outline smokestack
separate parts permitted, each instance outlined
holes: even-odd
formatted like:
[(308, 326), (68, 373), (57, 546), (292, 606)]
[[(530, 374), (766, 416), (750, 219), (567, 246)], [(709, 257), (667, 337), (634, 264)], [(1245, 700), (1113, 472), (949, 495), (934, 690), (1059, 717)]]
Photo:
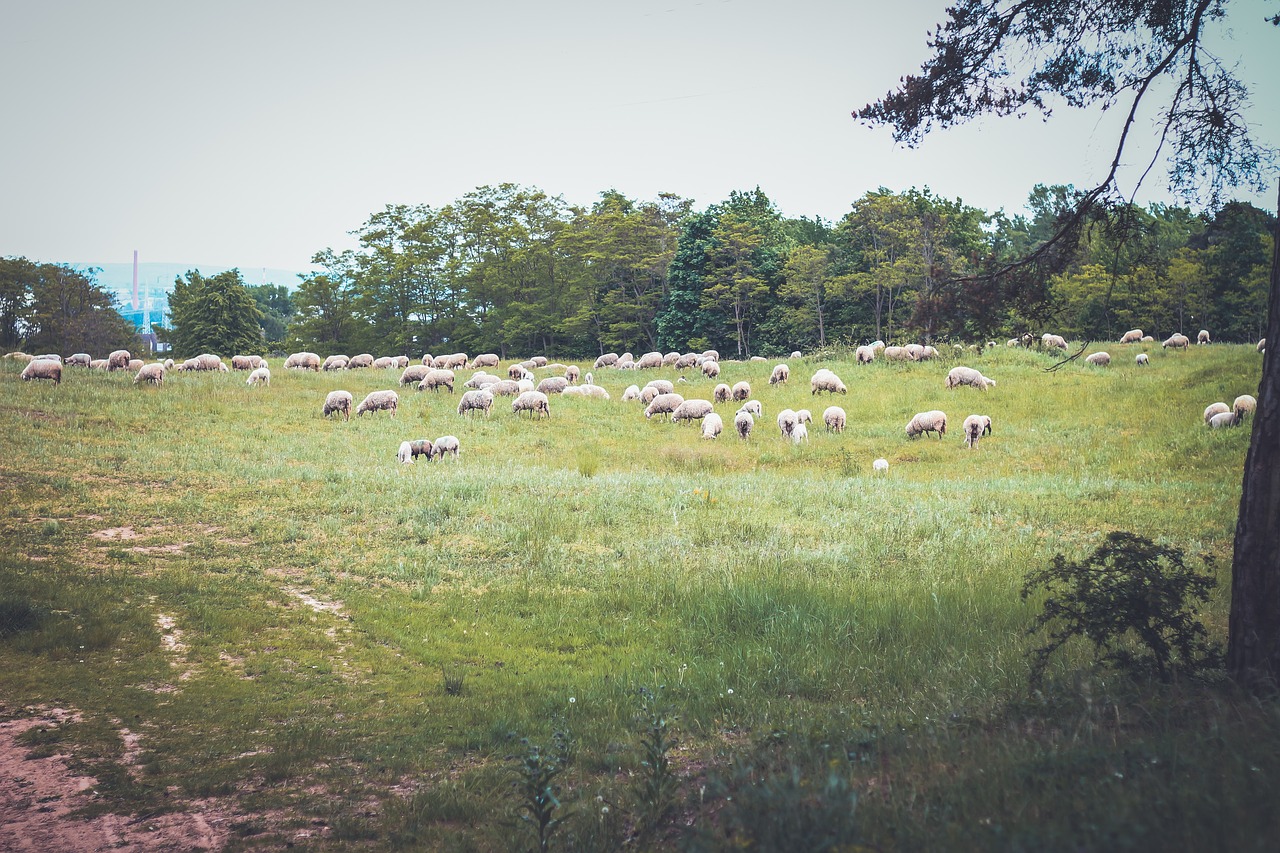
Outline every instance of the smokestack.
[(138, 273), (138, 253), (136, 249), (133, 252), (133, 269), (132, 292), (132, 305), (134, 311), (138, 310), (139, 306)]

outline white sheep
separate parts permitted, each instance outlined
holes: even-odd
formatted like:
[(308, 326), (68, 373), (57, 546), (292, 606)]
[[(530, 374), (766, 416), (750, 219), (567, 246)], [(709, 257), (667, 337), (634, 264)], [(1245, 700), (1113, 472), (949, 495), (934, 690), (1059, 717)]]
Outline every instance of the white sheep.
[(419, 391), (430, 389), (434, 392), (442, 387), (446, 388), (452, 395), (455, 375), (451, 369), (431, 368), (418, 384)]
[(877, 473), (887, 474), (889, 468), (889, 464), (887, 460), (883, 458), (879, 458), (873, 461), (873, 471)]
[(991, 417), (984, 415), (972, 414), (963, 421), (962, 430), (965, 437), (964, 441), (971, 449), (976, 447), (982, 434), (989, 435), (991, 431)]
[(300, 352), (294, 353), (287, 357), (284, 366), (285, 369), (307, 370), (318, 372), (320, 371), (322, 363), (318, 355), (310, 352)]
[(522, 378), (517, 381), (518, 392), (523, 393), (535, 390), (535, 385), (531, 378)]
[(233, 370), (252, 370), (262, 365), (263, 360), (260, 356), (254, 355), (234, 355), (231, 360), (231, 366)]
[(434, 458), (435, 454), (433, 443), (428, 439), (419, 439), (408, 442), (410, 446), (410, 461), (414, 461), (419, 456), (426, 456), (428, 463)]
[(374, 365), (375, 361), (374, 357), (368, 353), (362, 353), (350, 358), (347, 364), (347, 369), (365, 369), (370, 368)]
[(1232, 410), (1241, 414), (1242, 418), (1246, 414), (1251, 414), (1256, 410), (1257, 400), (1251, 395), (1245, 394), (1237, 397), (1233, 403)]
[(847, 388), (835, 373), (828, 369), (822, 368), (815, 372), (811, 379), (811, 394), (815, 395), (822, 391), (832, 393), (847, 394)]
[(795, 412), (789, 408), (781, 411), (777, 417), (777, 424), (780, 430), (782, 437), (786, 438), (791, 436), (795, 428), (797, 421)]
[(801, 409), (796, 411), (796, 419), (798, 423), (812, 424), (812, 419), (811, 412), (807, 409)]
[(762, 404), (757, 400), (749, 400), (740, 408), (750, 413), (756, 418), (762, 417)]
[(1138, 366), (1149, 366), (1149, 356), (1145, 353), (1138, 353), (1135, 358), (1135, 361)]
[(606, 389), (600, 386), (589, 384), (573, 386), (568, 387), (562, 392), (563, 396), (577, 396), (598, 399), (609, 400), (610, 396)]
[(721, 370), (718, 361), (708, 359), (703, 362), (701, 369), (705, 377), (713, 379), (719, 377)]
[(1211, 343), (1210, 334), (1207, 330), (1202, 329), (1198, 332), (1197, 339), (1197, 345), (1205, 345)]
[(1104, 367), (1109, 365), (1111, 360), (1110, 354), (1104, 351), (1099, 351), (1091, 354), (1085, 357), (1084, 361), (1089, 364)]
[(642, 355), (636, 362), (636, 369), (655, 369), (663, 366), (663, 354), (658, 352), (649, 352)]
[(1162, 348), (1177, 348), (1185, 350), (1189, 347), (1190, 341), (1188, 337), (1180, 333), (1175, 333), (1162, 343)]
[(844, 409), (838, 406), (831, 406), (824, 410), (822, 417), (827, 430), (831, 432), (842, 433), (845, 429), (847, 417)]
[(675, 369), (683, 370), (692, 367), (698, 366), (699, 355), (695, 353), (686, 353), (679, 356), (674, 365)]
[(60, 384), (63, 371), (63, 363), (49, 359), (37, 358), (27, 363), (20, 376), (23, 381), (40, 380), (51, 380), (55, 386)]
[(773, 368), (769, 381), (769, 385), (783, 384), (787, 384), (789, 379), (789, 366), (784, 363), (780, 363)]
[(321, 369), (326, 372), (346, 369), (350, 360), (348, 356), (340, 354), (328, 356), (324, 361)]
[(683, 396), (674, 393), (656, 395), (647, 406), (644, 413), (646, 418), (650, 419), (655, 415), (669, 415), (675, 411), (677, 407), (684, 402)]
[(978, 370), (964, 366), (956, 366), (949, 371), (945, 381), (945, 387), (949, 390), (965, 385), (974, 387), (984, 391), (990, 387), (995, 387), (996, 382), (982, 375)]
[(261, 366), (253, 369), (246, 381), (246, 385), (269, 387), (271, 379), (270, 371), (266, 366)]
[(475, 356), (470, 363), (469, 368), (473, 370), (483, 367), (491, 367), (496, 368), (499, 363), (499, 359), (498, 355), (491, 353), (486, 353)]
[(647, 389), (654, 389), (658, 393), (674, 393), (675, 390), (674, 385), (671, 381), (659, 379), (655, 379), (648, 382), (645, 387)]
[(1133, 329), (1124, 333), (1119, 342), (1121, 344), (1127, 344), (1141, 341), (1144, 336), (1142, 329)]
[(681, 355), (678, 351), (672, 351), (663, 355), (662, 364), (663, 367), (673, 367), (679, 359)]
[(1206, 424), (1210, 423), (1211, 418), (1218, 414), (1229, 412), (1232, 409), (1223, 402), (1217, 402), (1210, 405), (1204, 410), (1203, 417)]
[(745, 409), (737, 411), (734, 420), (735, 430), (741, 439), (748, 439), (754, 425), (754, 420), (750, 412)]
[(401, 442), (397, 454), (398, 461), (402, 464), (413, 464), (414, 461), (411, 442), (407, 440)]
[(913, 343), (903, 346), (910, 360), (915, 361), (920, 360), (925, 350), (925, 346)]
[(490, 391), (483, 389), (468, 390), (461, 396), (457, 411), (460, 416), (472, 411), (482, 411), (487, 418), (489, 416), (494, 397)]
[(936, 410), (918, 413), (907, 423), (905, 430), (908, 438), (913, 438), (929, 432), (936, 432), (940, 441), (946, 430), (947, 418), (944, 412)]
[(584, 383), (590, 385), (594, 384), (593, 376), (592, 372), (588, 372), (585, 374)]
[(728, 402), (732, 395), (732, 390), (728, 384), (724, 383), (718, 383), (713, 390), (713, 401), (718, 403), (723, 402)]
[(357, 407), (356, 412), (357, 418), (367, 412), (388, 411), (391, 418), (395, 417), (398, 406), (399, 395), (393, 390), (371, 391)]
[(706, 415), (702, 421), (702, 439), (717, 439), (723, 430), (723, 422), (721, 416), (713, 412)]
[(615, 365), (619, 359), (618, 354), (613, 352), (600, 355), (593, 364), (593, 369), (598, 369)]
[(856, 357), (857, 363), (862, 364), (870, 363), (875, 360), (876, 352), (876, 348), (870, 345), (863, 345), (856, 348)]
[(140, 368), (134, 378), (134, 383), (149, 382), (158, 385), (162, 385), (165, 374), (165, 366), (161, 363), (157, 362), (155, 363), (147, 364)]
[(791, 436), (793, 443), (797, 445), (808, 441), (808, 435), (807, 426), (803, 423), (796, 423), (792, 429)]
[[(579, 381), (581, 374), (580, 368), (575, 365), (570, 365), (565, 368), (565, 377), (570, 385), (576, 385)], [(591, 384), (590, 374), (588, 374), (587, 384)]]
[(1242, 413), (1234, 411), (1229, 411), (1213, 415), (1208, 422), (1208, 426), (1213, 429), (1237, 426), (1242, 422)]
[(548, 396), (533, 389), (522, 393), (512, 402), (512, 412), (518, 415), (523, 411), (529, 411), (532, 417), (550, 416)]
[(399, 384), (404, 385), (412, 384), (417, 385), (431, 372), (433, 368), (422, 365), (410, 365), (404, 369), (400, 377)]
[(537, 383), (536, 390), (549, 396), (553, 394), (560, 394), (567, 388), (569, 384), (566, 378), (558, 376), (552, 376), (544, 378)]
[(516, 396), (520, 391), (519, 384), (513, 380), (507, 379), (498, 381), (485, 387), (485, 389), (496, 398), (498, 396)]
[(352, 393), (343, 390), (336, 390), (328, 393), (325, 399), (322, 412), (325, 417), (333, 413), (340, 412), (344, 415), (344, 419), (349, 421), (353, 399)]
[(455, 459), (459, 458), (460, 452), (460, 443), (458, 438), (452, 435), (445, 435), (436, 439), (433, 445), (433, 455), (437, 458), (443, 460), (446, 454), (452, 455)]
[(671, 413), (670, 420), (674, 423), (687, 420), (689, 421), (700, 420), (712, 413), (713, 405), (710, 401), (699, 399), (689, 399), (681, 402)]
[(621, 398), (623, 402), (629, 402), (640, 399), (640, 389), (638, 385), (632, 384), (625, 389)]
[(1045, 348), (1054, 348), (1064, 350), (1068, 348), (1065, 339), (1060, 335), (1045, 333), (1042, 337), (1042, 346)]
[(1265, 353), (1266, 345), (1266, 337), (1260, 339), (1256, 347), (1257, 353)]
[(883, 355), (886, 360), (891, 361), (908, 361), (912, 359), (907, 348), (899, 346), (888, 346), (883, 351)]
[(127, 370), (132, 357), (128, 350), (121, 349), (111, 352), (108, 357), (108, 371)]
[(751, 397), (751, 387), (749, 383), (745, 381), (740, 381), (733, 385), (731, 393), (734, 401), (744, 401)]

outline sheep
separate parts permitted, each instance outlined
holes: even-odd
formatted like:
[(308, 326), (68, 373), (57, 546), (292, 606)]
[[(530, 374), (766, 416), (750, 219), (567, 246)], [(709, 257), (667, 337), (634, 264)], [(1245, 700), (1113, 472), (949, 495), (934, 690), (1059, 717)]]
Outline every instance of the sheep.
[(887, 475), (889, 467), (889, 464), (887, 460), (883, 458), (879, 458), (873, 461), (873, 472)]
[(133, 380), (135, 384), (142, 382), (149, 382), (156, 385), (162, 385), (165, 373), (165, 368), (163, 363), (144, 364), (138, 371)]
[(64, 366), (70, 367), (75, 366), (89, 367), (94, 359), (87, 353), (75, 353), (64, 360)]
[(710, 401), (699, 399), (689, 399), (682, 402), (672, 411), (670, 419), (673, 422), (701, 420), (711, 413), (713, 407)]
[(346, 364), (347, 369), (367, 369), (373, 367), (375, 359), (373, 355), (368, 353), (362, 353), (350, 358)]
[(1232, 410), (1238, 413), (1242, 416), (1252, 413), (1256, 410), (1257, 400), (1251, 395), (1245, 394), (1237, 397), (1233, 403)]
[[(131, 371), (135, 372), (140, 369), (145, 363), (143, 359), (134, 358), (129, 360), (128, 369)], [(225, 364), (221, 369), (226, 372)]]
[(638, 385), (632, 384), (625, 389), (621, 398), (623, 402), (629, 402), (637, 400), (641, 398), (641, 392)]
[(234, 370), (246, 370), (251, 371), (262, 365), (263, 360), (260, 356), (254, 355), (234, 355), (231, 360), (231, 368)]
[(792, 352), (790, 356), (791, 359), (796, 360), (800, 359), (803, 357), (801, 352), (797, 350)]
[(25, 363), (29, 363), (30, 361), (34, 360), (34, 356), (18, 351), (8, 352), (4, 357), (6, 359), (11, 359)]
[(707, 414), (702, 421), (702, 429), (701, 438), (706, 439), (716, 440), (723, 431), (723, 421), (720, 415), (713, 412)]
[(630, 369), (634, 369), (635, 365), (635, 359), (633, 354), (630, 351), (622, 353), (614, 366), (621, 369), (629, 365)]
[(500, 396), (516, 396), (520, 391), (519, 384), (515, 381), (507, 379), (498, 381), (486, 386), (486, 390), (495, 397)]
[(1184, 350), (1188, 348), (1191, 342), (1188, 337), (1180, 333), (1175, 333), (1162, 343), (1162, 348), (1179, 348)]
[(518, 415), (523, 411), (529, 411), (532, 417), (550, 416), (548, 396), (538, 391), (530, 390), (522, 393), (512, 402), (512, 413)]
[(1089, 364), (1097, 366), (1108, 366), (1111, 360), (1110, 354), (1104, 351), (1099, 351), (1091, 354), (1085, 357), (1084, 361)]
[(1068, 348), (1065, 339), (1060, 335), (1045, 333), (1042, 337), (1042, 346), (1047, 349), (1054, 348), (1064, 350)]
[(478, 410), (483, 412), (487, 418), (494, 399), (492, 393), (485, 389), (468, 390), (461, 396), (457, 411), (460, 416), (469, 412)]
[(713, 390), (713, 401), (717, 403), (728, 402), (732, 396), (732, 391), (729, 385), (725, 383), (718, 383)]
[(21, 374), (21, 379), (25, 381), (36, 379), (42, 379), (51, 380), (55, 386), (60, 384), (64, 365), (59, 361), (55, 361), (51, 359), (34, 359), (26, 364)]
[(871, 347), (878, 352), (882, 352), (887, 347), (883, 341), (877, 339), (870, 344)]
[(468, 359), (467, 353), (455, 353), (455, 354), (444, 356), (437, 356), (434, 362), (434, 367), (441, 369), (465, 369)]
[(322, 362), (317, 354), (309, 352), (298, 352), (287, 357), (284, 367), (286, 369), (308, 370), (319, 372), (321, 368)]
[(499, 381), (498, 377), (487, 374), (482, 371), (476, 373), (466, 382), (462, 385), (466, 389), (479, 389), (495, 383)]
[(428, 390), (436, 391), (441, 387), (445, 387), (452, 395), (454, 388), (455, 373), (450, 369), (431, 368), (418, 384), (419, 391)]
[(913, 344), (908, 344), (904, 347), (909, 359), (913, 361), (918, 361), (923, 353), (925, 348), (921, 345), (912, 343)]
[(812, 424), (812, 417), (810, 411), (807, 409), (801, 409), (796, 411), (796, 422), (799, 423)]
[(552, 376), (543, 379), (536, 385), (536, 390), (547, 395), (558, 394), (562, 393), (568, 386), (568, 381), (563, 377)]
[(991, 417), (984, 415), (972, 414), (964, 420), (962, 427), (965, 444), (972, 449), (976, 447), (982, 435), (991, 433)]
[(499, 363), (499, 359), (498, 355), (491, 353), (486, 353), (475, 356), (472, 360), (468, 368), (474, 370), (481, 367), (497, 367)]
[(420, 363), (421, 365), (429, 368), (434, 367), (434, 358), (432, 354), (427, 353), (422, 356)]
[(910, 352), (905, 348), (900, 346), (891, 346), (884, 349), (883, 355), (886, 360), (893, 361), (904, 361), (911, 360)]
[(766, 362), (767, 360), (764, 356), (754, 355), (749, 358), (749, 362)]
[[(581, 373), (580, 368), (574, 365), (570, 365), (565, 368), (565, 378), (571, 385), (575, 385), (578, 383)], [(590, 380), (588, 380), (587, 384), (591, 384)]]
[(419, 439), (408, 442), (410, 446), (410, 459), (415, 461), (418, 456), (426, 456), (428, 463), (436, 456), (433, 443), (428, 439)]
[(443, 460), (446, 454), (452, 455), (456, 460), (460, 455), (460, 443), (458, 438), (452, 435), (445, 435), (436, 439), (433, 446), (433, 452), (435, 457)]
[(757, 418), (762, 417), (762, 404), (757, 400), (748, 400), (740, 409), (747, 411)]
[(600, 355), (593, 364), (593, 369), (598, 369), (615, 365), (619, 359), (618, 354), (613, 352)]
[(535, 390), (535, 385), (531, 378), (526, 378), (517, 379), (517, 386), (519, 394)]
[(847, 417), (844, 409), (838, 406), (831, 406), (824, 410), (822, 418), (828, 432), (842, 433), (846, 425)]
[(1142, 343), (1154, 343), (1154, 337), (1149, 335), (1144, 335), (1141, 340)]
[(867, 345), (863, 345), (856, 348), (856, 361), (860, 364), (867, 364), (873, 362), (876, 356), (876, 351), (874, 347)]
[(697, 366), (699, 356), (695, 353), (688, 353), (680, 355), (674, 365), (676, 369), (682, 370)]
[(222, 362), (219, 356), (213, 354), (205, 353), (186, 360), (183, 364), (182, 370), (195, 371), (206, 371), (225, 370), (225, 366)]
[(917, 360), (920, 361), (934, 360), (940, 357), (939, 351), (934, 347), (930, 345), (925, 345), (917, 356)]
[(790, 373), (788, 364), (783, 363), (775, 366), (772, 371), (769, 381), (769, 385), (784, 384), (788, 384)]
[(339, 354), (337, 355), (331, 355), (326, 358), (323, 363), (321, 369), (326, 372), (346, 369), (349, 361), (349, 356)]
[(676, 351), (670, 351), (672, 352), (665, 353), (662, 358), (662, 367), (674, 367), (675, 363), (679, 360), (681, 354)]
[(936, 432), (940, 441), (946, 431), (947, 419), (945, 413), (937, 410), (926, 412), (918, 413), (906, 424), (905, 431), (908, 438), (913, 438), (929, 432)]
[(808, 434), (806, 425), (802, 423), (795, 424), (791, 433), (791, 437), (794, 444), (798, 445), (808, 441)]
[(372, 413), (381, 410), (388, 411), (391, 418), (395, 417), (398, 406), (399, 395), (393, 390), (371, 391), (358, 406), (356, 410), (357, 418), (368, 412)]
[(328, 393), (323, 405), (322, 414), (327, 418), (331, 413), (342, 412), (345, 420), (349, 421), (353, 399), (352, 393), (342, 390), (336, 390)]
[(1018, 346), (1019, 342), (1018, 338), (1013, 338), (1006, 341), (1006, 346), (1010, 348)]
[(1256, 351), (1259, 353), (1265, 353), (1266, 345), (1266, 337), (1260, 339), (1256, 347)]
[(541, 369), (548, 367), (548, 359), (544, 356), (538, 355), (531, 358), (535, 368)]
[(395, 358), (383, 356), (376, 359), (373, 364), (374, 369), (386, 369), (398, 366)]
[(745, 381), (741, 381), (734, 384), (731, 391), (733, 400), (741, 402), (751, 398), (751, 387), (749, 383)]
[(172, 358), (166, 358), (163, 363), (166, 370), (174, 369), (174, 362)]
[(406, 440), (401, 442), (397, 454), (397, 460), (402, 464), (412, 464), (414, 461), (411, 442)]
[(701, 369), (705, 377), (712, 379), (717, 378), (720, 374), (721, 370), (717, 361), (709, 359), (703, 362)]
[(585, 385), (569, 386), (562, 393), (563, 396), (573, 396), (607, 400), (611, 398), (606, 389), (600, 386), (583, 384)]
[(1202, 329), (1197, 333), (1197, 345), (1206, 345), (1211, 343), (1210, 333), (1206, 330)]
[(253, 370), (246, 381), (246, 385), (269, 387), (271, 376), (269, 368), (262, 366)]
[(127, 370), (131, 356), (128, 350), (121, 349), (111, 352), (108, 357), (108, 371)]
[(1210, 428), (1215, 429), (1238, 426), (1242, 421), (1242, 413), (1234, 411), (1230, 411), (1214, 414), (1207, 423)]
[(794, 431), (796, 424), (796, 413), (792, 410), (788, 408), (781, 411), (777, 417), (777, 424), (783, 438), (790, 437)]
[(975, 369), (964, 366), (956, 366), (949, 371), (945, 381), (945, 388), (949, 390), (965, 385), (972, 386), (984, 391), (990, 387), (995, 387), (996, 382), (984, 376)]
[(748, 439), (754, 424), (754, 419), (750, 412), (744, 409), (737, 411), (734, 420), (735, 429), (739, 437), (744, 440)]
[(655, 415), (669, 415), (684, 402), (683, 396), (675, 393), (668, 393), (655, 396), (644, 410), (645, 418), (650, 419)]
[(821, 368), (811, 377), (811, 395), (815, 395), (822, 391), (832, 393), (847, 394), (847, 389), (843, 382), (829, 369)]
[(1120, 344), (1127, 344), (1136, 342), (1140, 342), (1144, 335), (1143, 331), (1140, 329), (1133, 329), (1126, 332), (1119, 341)]
[(1138, 366), (1149, 366), (1149, 356), (1145, 353), (1138, 353), (1135, 358), (1135, 361)]
[(646, 384), (645, 389), (653, 389), (660, 393), (673, 393), (675, 389), (673, 383), (667, 380), (662, 380), (652, 380)]
[(508, 369), (508, 376), (510, 379), (517, 380), (524, 378), (529, 374), (528, 370), (521, 364), (512, 364)]
[(432, 368), (424, 365), (410, 365), (404, 369), (400, 376), (399, 383), (401, 386), (411, 384), (419, 384), (431, 372)]
[(583, 382), (588, 385), (594, 384), (594, 380), (592, 372), (588, 371), (585, 375)]
[(653, 369), (663, 367), (663, 354), (659, 352), (649, 352), (642, 355), (636, 363), (637, 369)]
[(1203, 419), (1207, 425), (1213, 416), (1219, 414), (1228, 412), (1232, 410), (1223, 402), (1217, 402), (1210, 405), (1204, 410)]

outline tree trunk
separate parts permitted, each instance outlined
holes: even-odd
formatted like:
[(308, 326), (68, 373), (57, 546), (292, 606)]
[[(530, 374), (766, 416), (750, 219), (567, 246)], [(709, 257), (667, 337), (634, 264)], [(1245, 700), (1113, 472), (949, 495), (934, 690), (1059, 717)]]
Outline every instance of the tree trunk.
[(1280, 219), (1274, 237), (1265, 353), (1257, 409), (1253, 416), (1251, 444), (1245, 462), (1242, 494), (1234, 543), (1231, 602), (1228, 637), (1227, 668), (1232, 678), (1245, 686), (1270, 689), (1280, 686), (1280, 359), (1275, 350), (1280, 341)]

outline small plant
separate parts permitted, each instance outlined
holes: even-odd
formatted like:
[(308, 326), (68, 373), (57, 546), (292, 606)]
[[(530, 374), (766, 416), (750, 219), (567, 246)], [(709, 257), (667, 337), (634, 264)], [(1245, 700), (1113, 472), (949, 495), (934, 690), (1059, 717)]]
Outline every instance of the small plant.
[(585, 478), (593, 478), (599, 467), (599, 458), (595, 453), (586, 448), (580, 448), (577, 452), (576, 459), (577, 471)]
[(465, 674), (459, 671), (451, 671), (442, 665), (441, 668), (443, 683), (443, 687), (446, 694), (452, 696), (458, 696), (463, 693)]
[(46, 618), (46, 612), (29, 601), (22, 599), (0, 599), (0, 640), (24, 632), (33, 631), (39, 628)]
[(60, 531), (60, 523), (56, 520), (46, 520), (41, 527), (41, 532), (43, 536), (49, 537), (56, 536)]
[(1049, 567), (1029, 573), (1021, 593), (1023, 600), (1042, 587), (1050, 594), (1028, 635), (1052, 624), (1049, 643), (1036, 650), (1031, 675), (1033, 684), (1038, 684), (1052, 654), (1074, 637), (1085, 637), (1094, 644), (1097, 660), (1133, 673), (1150, 672), (1167, 681), (1176, 669), (1191, 674), (1218, 665), (1221, 653), (1207, 642), (1205, 629), (1195, 614), (1195, 602), (1205, 602), (1217, 579), (1186, 568), (1180, 549), (1160, 546), (1136, 534), (1121, 531), (1109, 533), (1104, 543), (1082, 562), (1070, 562), (1060, 554), (1054, 557)]
[(550, 839), (555, 830), (564, 821), (565, 815), (555, 816), (555, 812), (560, 806), (560, 788), (555, 782), (568, 760), (569, 739), (566, 733), (559, 731), (554, 734), (555, 747), (549, 754), (526, 738), (521, 738), (521, 743), (526, 749), (520, 759), (518, 787), (520, 795), (520, 802), (517, 807), (517, 818), (531, 829), (536, 843), (532, 849), (540, 853), (547, 853), (550, 849)]
[(678, 782), (671, 769), (669, 755), (676, 742), (670, 730), (673, 710), (664, 702), (662, 686), (656, 692), (642, 687), (640, 691), (641, 701), (641, 772), (636, 785), (637, 811), (637, 834), (640, 847), (645, 847), (668, 816), (675, 803)]

